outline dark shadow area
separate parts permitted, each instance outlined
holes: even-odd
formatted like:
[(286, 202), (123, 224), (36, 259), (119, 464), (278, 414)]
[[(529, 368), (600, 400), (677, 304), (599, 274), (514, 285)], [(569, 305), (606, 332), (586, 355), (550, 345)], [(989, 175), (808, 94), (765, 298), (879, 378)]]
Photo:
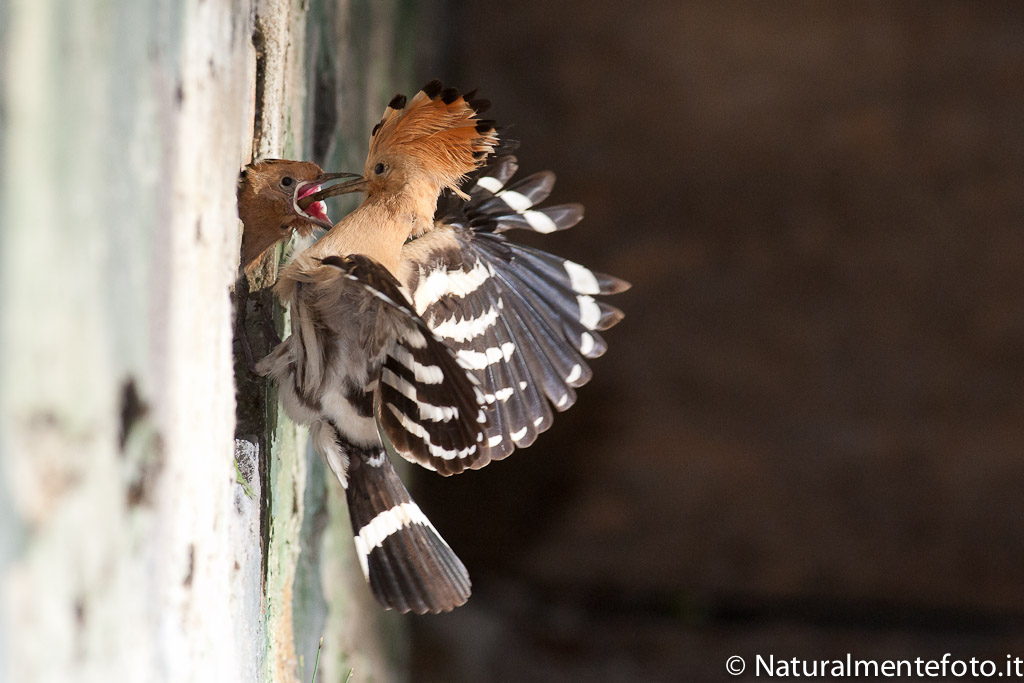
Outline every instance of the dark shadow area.
[(419, 60), (418, 83), (436, 76), (494, 101), (488, 116), (514, 125), (522, 174), (551, 168), (559, 174), (552, 202), (581, 201), (588, 217), (569, 232), (529, 239), (532, 244), (633, 282), (633, 290), (611, 299), (628, 317), (606, 335), (610, 351), (592, 364), (595, 378), (534, 446), (484, 470), (446, 479), (419, 475), (417, 497), (436, 526), (466, 562), (474, 579), (474, 597), (454, 614), (413, 621), (415, 681), (671, 681), (724, 679), (729, 655), (828, 658), (980, 657), (1002, 663), (1024, 651), (1024, 11), (1020, 2), (774, 3), (661, 0), (631, 6), (576, 2), (450, 2), (440, 8), (448, 50)]

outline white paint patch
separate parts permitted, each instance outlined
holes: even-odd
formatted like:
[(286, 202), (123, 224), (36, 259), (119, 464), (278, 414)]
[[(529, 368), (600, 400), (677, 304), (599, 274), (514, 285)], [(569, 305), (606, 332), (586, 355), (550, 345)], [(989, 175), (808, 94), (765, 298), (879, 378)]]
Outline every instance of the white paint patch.
[(580, 340), (580, 351), (584, 356), (589, 357), (595, 346), (594, 337), (587, 332), (582, 332)]
[(373, 549), (380, 547), (387, 538), (400, 530), (413, 524), (420, 524), (428, 527), (436, 533), (433, 526), (417, 505), (412, 502), (406, 502), (393, 507), (376, 515), (370, 522), (362, 527), (354, 539), (364, 577), (368, 580), (368, 556)]
[(515, 442), (522, 440), (526, 435), (528, 431), (528, 427), (523, 427), (522, 429), (517, 431), (510, 434), (511, 439)]
[(557, 230), (557, 226), (553, 220), (546, 214), (540, 211), (533, 210), (529, 210), (521, 213), (531, 228), (540, 233), (548, 234)]
[(498, 310), (492, 305), (489, 310), (479, 317), (457, 320), (454, 315), (447, 320), (432, 327), (433, 332), (437, 335), (458, 342), (464, 342), (486, 333), (496, 322), (498, 315)]
[(528, 383), (525, 381), (520, 381), (519, 384), (520, 390), (524, 390), (528, 387)]
[(476, 185), (494, 194), (498, 193), (503, 186), (503, 183), (497, 178), (490, 176), (485, 176), (478, 179)]
[(569, 394), (565, 394), (557, 401), (556, 406), (560, 408), (565, 407), (568, 402), (569, 398)]
[(591, 296), (585, 295), (576, 296), (580, 312), (580, 323), (589, 330), (594, 330), (599, 325), (601, 318), (601, 312), (599, 306)]
[(403, 428), (423, 441), (427, 448), (431, 456), (446, 460), (461, 459), (473, 454), (478, 450), (475, 444), (459, 451), (445, 449), (436, 445), (431, 442), (429, 433), (418, 423), (413, 421), (394, 406), (390, 404), (388, 407), (399, 421)]
[(488, 446), (492, 447), (500, 444), (503, 440), (503, 436), (500, 434), (493, 436), (488, 439)]
[(507, 363), (515, 349), (515, 342), (507, 342), (498, 347), (491, 347), (482, 352), (463, 349), (456, 352), (457, 359), (460, 361), (461, 366), (468, 369), (479, 370), (485, 369), (490, 364), (502, 361)]
[(389, 354), (412, 372), (416, 381), (425, 384), (441, 384), (445, 378), (442, 370), (439, 366), (431, 365), (423, 365), (416, 361), (408, 350), (397, 345)]
[(582, 370), (581, 365), (575, 364), (569, 374), (565, 379), (566, 383), (571, 384), (576, 381), (580, 378), (582, 374)]
[(532, 422), (534, 423), (535, 427), (540, 427), (541, 425), (544, 421), (544, 416), (537, 418)]
[(600, 294), (600, 287), (597, 279), (593, 272), (581, 265), (570, 260), (564, 260), (563, 266), (569, 276), (572, 288), (579, 294)]
[(376, 456), (374, 456), (367, 459), (367, 463), (371, 466), (376, 467), (381, 467), (384, 463), (387, 457), (386, 453), (382, 451)]
[(423, 314), (430, 305), (448, 295), (463, 297), (473, 292), (491, 277), (494, 271), (483, 261), (478, 261), (469, 271), (456, 270), (450, 271), (443, 267), (435, 269), (424, 278), (421, 270), (421, 281), (415, 292), (413, 301), (416, 311)]
[(533, 202), (526, 196), (518, 192), (511, 190), (506, 190), (498, 193), (496, 196), (500, 197), (511, 209), (518, 213), (521, 213), (529, 209), (533, 206)]

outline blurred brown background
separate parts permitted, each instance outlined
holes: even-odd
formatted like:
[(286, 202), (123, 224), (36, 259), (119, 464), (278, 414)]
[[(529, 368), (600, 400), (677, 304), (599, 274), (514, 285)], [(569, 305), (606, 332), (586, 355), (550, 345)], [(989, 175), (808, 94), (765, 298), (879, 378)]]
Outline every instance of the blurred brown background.
[(532, 448), (479, 472), (445, 480), (426, 474), (417, 481), (420, 503), (470, 568), (476, 593), (468, 605), (447, 616), (415, 619), (414, 681), (649, 681), (724, 680), (726, 656), (841, 657), (979, 656), (1024, 655), (1024, 87), (1024, 4), (1017, 2), (646, 2), (630, 4), (544, 1), (431, 3), (421, 20), (432, 45), (417, 59), (417, 85), (435, 76), (493, 99), (493, 117), (514, 124), (522, 173), (551, 168), (560, 176), (552, 201), (583, 201), (588, 218), (570, 232), (544, 237), (532, 243), (633, 282), (633, 290), (610, 301), (627, 312), (579, 399)]

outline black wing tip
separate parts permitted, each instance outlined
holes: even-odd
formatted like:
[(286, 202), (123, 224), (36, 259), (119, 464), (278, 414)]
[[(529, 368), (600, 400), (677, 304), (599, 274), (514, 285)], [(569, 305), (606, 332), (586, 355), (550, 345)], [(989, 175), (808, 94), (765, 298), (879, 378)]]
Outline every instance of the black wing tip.
[(518, 171), (518, 159), (514, 154), (508, 153), (502, 153), (494, 156), (492, 161), (487, 168), (498, 168), (502, 169), (502, 174), (510, 178)]
[(599, 301), (599, 305), (601, 312), (601, 317), (594, 329), (601, 331), (607, 330), (621, 321), (625, 316), (624, 312), (617, 308)]
[(581, 203), (573, 202), (555, 206), (550, 208), (554, 209), (555, 208), (562, 209), (573, 218), (572, 222), (565, 227), (570, 227), (581, 221), (585, 216), (585, 206)]
[(627, 291), (632, 288), (632, 283), (623, 279), (603, 273), (594, 272), (595, 276), (598, 281), (601, 295), (611, 295), (621, 293)]

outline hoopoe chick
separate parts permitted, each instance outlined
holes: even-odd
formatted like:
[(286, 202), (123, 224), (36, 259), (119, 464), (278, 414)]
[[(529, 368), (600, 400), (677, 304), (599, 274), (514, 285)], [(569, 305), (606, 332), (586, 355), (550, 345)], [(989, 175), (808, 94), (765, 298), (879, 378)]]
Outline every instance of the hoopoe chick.
[(299, 201), (321, 190), (323, 184), (331, 180), (350, 177), (355, 174), (326, 174), (316, 163), (288, 160), (266, 159), (253, 162), (240, 175), (238, 193), (239, 214), (243, 222), (242, 267), (247, 270), (270, 248), (296, 231), (305, 236), (311, 235), (316, 227), (328, 230), (332, 227), (323, 201), (302, 202), (306, 205), (300, 208)]
[[(576, 399), (574, 390), (592, 377), (586, 360), (600, 356), (607, 348), (599, 333), (622, 319), (622, 312), (593, 298), (627, 289), (628, 283), (567, 260), (509, 241), (503, 232), (520, 227), (544, 233), (569, 228), (582, 218), (582, 207), (576, 204), (534, 208), (550, 194), (555, 175), (546, 171), (509, 184), (518, 166), (511, 155), (488, 159), (499, 143), (493, 124), (476, 117), (488, 104), (431, 81), (411, 100), (396, 95), (371, 133), (369, 152), (362, 177), (303, 197), (298, 207), (344, 192), (365, 191), (366, 201), (285, 268), (275, 292), (292, 307), (292, 334), (257, 367), (277, 380), (285, 410), (295, 420), (310, 424), (313, 442), (345, 488), (361, 567), (376, 597), (387, 607), (420, 613), (449, 610), (467, 600), (471, 586), (465, 567), (409, 496), (388, 460), (385, 441), (402, 457), (446, 476), (482, 466), (529, 444), (551, 424), (553, 412), (568, 409)], [(446, 205), (438, 211), (438, 196), (447, 189)]]

